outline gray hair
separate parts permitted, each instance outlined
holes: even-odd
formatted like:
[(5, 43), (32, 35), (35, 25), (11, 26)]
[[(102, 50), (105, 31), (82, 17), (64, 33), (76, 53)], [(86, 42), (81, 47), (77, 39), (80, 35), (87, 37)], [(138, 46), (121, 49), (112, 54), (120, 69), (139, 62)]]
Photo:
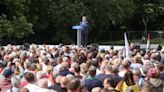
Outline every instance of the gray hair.
[(47, 88), (48, 86), (48, 80), (45, 78), (38, 80), (37, 84), (38, 84), (39, 87), (43, 88)]
[(132, 74), (136, 74), (141, 75), (140, 69), (138, 68), (133, 68), (132, 72), (134, 73)]
[(108, 71), (113, 71), (113, 69), (112, 65), (109, 65), (105, 67), (105, 70)]
[(15, 76), (11, 78), (11, 82), (12, 86), (18, 88), (19, 87), (21, 78), (17, 76)]
[(36, 76), (37, 80), (41, 79), (45, 77), (45, 73), (42, 71), (38, 71), (36, 74)]
[(28, 69), (29, 68), (31, 67), (31, 62), (27, 60), (24, 62), (24, 67)]

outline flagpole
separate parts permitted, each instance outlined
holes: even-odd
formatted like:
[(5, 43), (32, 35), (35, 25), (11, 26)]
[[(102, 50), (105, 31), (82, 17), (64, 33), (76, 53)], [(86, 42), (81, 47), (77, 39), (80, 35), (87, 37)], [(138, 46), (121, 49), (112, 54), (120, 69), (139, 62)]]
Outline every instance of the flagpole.
[(126, 33), (124, 33), (125, 46), (125, 58), (131, 59), (130, 58), (130, 52), (129, 45)]
[(147, 44), (146, 51), (148, 51), (150, 47), (150, 33), (148, 33)]

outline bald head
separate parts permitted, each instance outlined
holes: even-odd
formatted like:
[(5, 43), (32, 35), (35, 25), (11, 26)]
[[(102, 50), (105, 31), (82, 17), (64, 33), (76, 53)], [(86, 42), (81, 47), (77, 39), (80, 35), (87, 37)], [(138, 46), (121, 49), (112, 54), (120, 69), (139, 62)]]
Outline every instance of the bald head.
[(48, 80), (44, 78), (39, 80), (38, 79), (38, 83), (37, 81), (39, 87), (43, 88), (47, 88), (48, 86)]

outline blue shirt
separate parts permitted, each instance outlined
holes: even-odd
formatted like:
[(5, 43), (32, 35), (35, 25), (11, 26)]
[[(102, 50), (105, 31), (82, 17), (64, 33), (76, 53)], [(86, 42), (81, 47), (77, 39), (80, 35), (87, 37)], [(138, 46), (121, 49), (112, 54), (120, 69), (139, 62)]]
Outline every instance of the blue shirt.
[(99, 87), (103, 88), (103, 83), (99, 80), (93, 77), (89, 76), (84, 82), (88, 91), (91, 92), (94, 87)]

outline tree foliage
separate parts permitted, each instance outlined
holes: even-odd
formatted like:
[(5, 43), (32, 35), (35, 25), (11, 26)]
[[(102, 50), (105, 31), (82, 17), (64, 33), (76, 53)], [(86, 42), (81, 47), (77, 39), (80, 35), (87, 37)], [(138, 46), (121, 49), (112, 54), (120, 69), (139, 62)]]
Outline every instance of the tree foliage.
[(136, 31), (159, 30), (164, 30), (164, 0), (0, 0), (0, 37), (10, 39), (24, 39), (27, 41), (42, 43), (65, 43), (69, 44), (75, 42), (76, 42), (76, 31), (72, 30), (72, 25), (78, 25), (83, 15), (87, 16), (88, 20), (90, 24), (89, 30), (90, 32), (89, 41), (94, 42), (105, 40), (107, 40), (112, 37), (114, 38), (118, 37), (110, 33), (110, 32), (129, 31)]
[(28, 10), (27, 4), (28, 4), (26, 0), (1, 0), (0, 3), (0, 9), (1, 7), (0, 14), (1, 14), (0, 17), (0, 37), (3, 38), (10, 40), (19, 39), (25, 37), (26, 37), (30, 34), (33, 33), (33, 28), (32, 30), (33, 24), (29, 22), (28, 22), (27, 18), (25, 14), (26, 12), (27, 14)]

